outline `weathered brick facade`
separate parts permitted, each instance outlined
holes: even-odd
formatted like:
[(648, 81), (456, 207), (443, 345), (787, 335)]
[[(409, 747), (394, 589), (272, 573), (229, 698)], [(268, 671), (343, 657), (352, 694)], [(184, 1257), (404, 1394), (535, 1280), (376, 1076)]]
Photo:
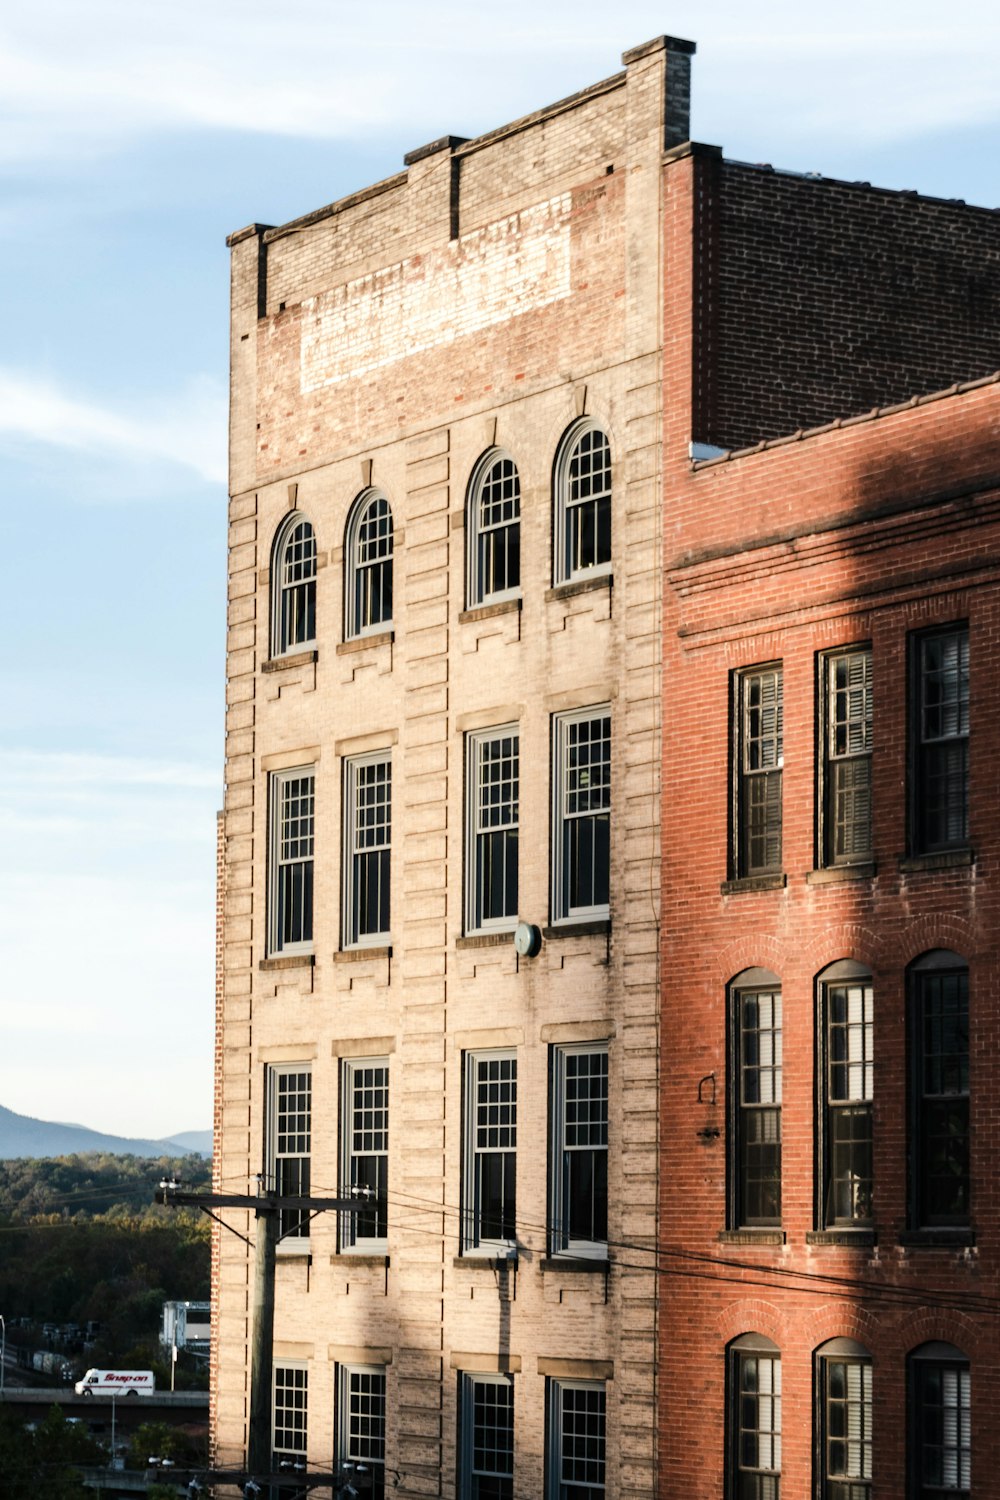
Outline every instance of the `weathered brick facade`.
[[(607, 1497), (720, 1495), (726, 1342), (749, 1330), (788, 1345), (786, 1496), (807, 1493), (812, 1394), (798, 1364), (834, 1330), (865, 1330), (880, 1362), (911, 1336), (898, 1309), (875, 1327), (775, 1270), (833, 1266), (902, 1286), (939, 1274), (964, 1293), (979, 1280), (991, 1199), (977, 1185), (975, 1246), (888, 1250), (903, 1211), (890, 1102), (899, 1086), (900, 966), (931, 945), (964, 952), (977, 996), (989, 929), (988, 787), (973, 782), (974, 863), (901, 874), (901, 660), (906, 632), (936, 619), (969, 618), (976, 674), (989, 673), (984, 547), (990, 526), (992, 386), (708, 465), (691, 465), (689, 444), (755, 441), (996, 367), (996, 335), (962, 310), (995, 308), (999, 219), (984, 213), (739, 167), (686, 142), (691, 44), (662, 39), (624, 55), (625, 71), (553, 107), (467, 143), (448, 136), (410, 154), (400, 175), (278, 229), (255, 225), (232, 236), (232, 369), (226, 804), (216, 1129), (216, 1185), (243, 1192), (272, 1170), (267, 1078), (286, 1068), (311, 1073), (311, 1189), (325, 1195), (343, 1186), (345, 1079), (357, 1059), (388, 1059), (390, 1128), (387, 1253), (354, 1254), (329, 1214), (278, 1253), (274, 1363), (308, 1375), (308, 1465), (325, 1470), (338, 1451), (337, 1369), (386, 1367), (386, 1463), (401, 1496), (471, 1494), (458, 1387), (461, 1374), (512, 1375), (516, 1500), (556, 1494), (547, 1397), (559, 1380), (606, 1393)], [(811, 1035), (796, 1020), (812, 1006), (811, 974), (851, 956), (876, 973), (878, 1242), (863, 1251), (803, 1243), (812, 1224)], [(787, 1000), (787, 1214), (782, 1245), (725, 1244), (725, 986), (753, 964), (782, 974)], [(863, 636), (876, 644), (878, 872), (858, 881), (811, 882), (813, 653)], [(787, 870), (782, 889), (728, 893), (729, 671), (785, 657)], [(611, 724), (610, 919), (560, 923), (552, 902), (553, 745), (561, 715), (606, 705)], [(609, 1049), (608, 1255), (553, 1254), (553, 1100), (561, 1048)], [(545, 930), (540, 954), (518, 958), (509, 931), (469, 932), (468, 736), (515, 725), (521, 751), (518, 917)], [(510, 1260), (461, 1254), (460, 1216), (469, 1209), (464, 1058), (504, 1048), (518, 1067), (517, 1256)], [(392, 761), (391, 930), (377, 947), (345, 937), (344, 785), (358, 756)], [(218, 1463), (240, 1465), (246, 1447), (252, 1255), (236, 1236), (222, 1234), (214, 1249), (213, 1442)], [(612, 480), (610, 564), (564, 579), (553, 511), (562, 438), (584, 417), (608, 435)], [(521, 493), (519, 590), (493, 604), (469, 599), (469, 478), (494, 448), (517, 463)], [(306, 768), (316, 795), (311, 940), (284, 952), (273, 942), (276, 855), (267, 802), (284, 773)], [(353, 630), (351, 515), (372, 488), (388, 499), (394, 523), (393, 617), (383, 630)], [(314, 630), (300, 651), (275, 649), (273, 545), (291, 515), (312, 524), (317, 551)], [(714, 1276), (754, 1282), (755, 1309), (723, 1282), (685, 1279), (702, 1256)], [(938, 1321), (932, 1333), (979, 1359), (982, 1345)], [(696, 1103), (698, 1082), (716, 1074), (715, 1115)], [(878, 1382), (879, 1421), (887, 1433), (892, 1382)], [(989, 710), (974, 674), (976, 745)], [(974, 1364), (975, 1412), (991, 1388)], [(723, 1133), (707, 1145), (695, 1133), (715, 1119)]]

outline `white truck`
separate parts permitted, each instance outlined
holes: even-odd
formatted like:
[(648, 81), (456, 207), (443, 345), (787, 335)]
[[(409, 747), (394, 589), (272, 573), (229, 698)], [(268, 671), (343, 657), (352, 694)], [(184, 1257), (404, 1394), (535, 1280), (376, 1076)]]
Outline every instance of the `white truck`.
[(153, 1371), (103, 1370), (91, 1368), (75, 1386), (76, 1394), (82, 1396), (105, 1395), (129, 1396), (142, 1395), (149, 1396), (155, 1393), (155, 1377)]

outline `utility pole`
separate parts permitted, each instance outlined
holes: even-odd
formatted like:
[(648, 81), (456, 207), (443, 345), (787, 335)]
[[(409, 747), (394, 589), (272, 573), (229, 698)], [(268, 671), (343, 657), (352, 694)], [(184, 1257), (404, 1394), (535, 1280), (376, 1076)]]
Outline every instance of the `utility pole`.
[(156, 1202), (168, 1206), (195, 1206), (243, 1240), (247, 1238), (220, 1219), (212, 1210), (230, 1207), (253, 1211), (256, 1215), (255, 1272), (252, 1303), (251, 1376), (247, 1452), (247, 1468), (250, 1476), (271, 1472), (272, 1424), (271, 1420), (276, 1246), (284, 1236), (279, 1232), (281, 1212), (300, 1209), (311, 1217), (326, 1211), (358, 1213), (370, 1208), (370, 1202), (349, 1198), (330, 1198), (270, 1193), (244, 1194), (183, 1191), (176, 1181), (164, 1179), (155, 1195)]

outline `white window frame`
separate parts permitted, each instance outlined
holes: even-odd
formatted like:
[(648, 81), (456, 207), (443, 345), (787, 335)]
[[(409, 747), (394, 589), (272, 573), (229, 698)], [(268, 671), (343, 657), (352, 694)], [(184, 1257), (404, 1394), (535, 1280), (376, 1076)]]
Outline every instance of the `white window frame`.
[[(345, 639), (357, 639), (388, 632), (393, 628), (394, 592), (394, 560), (395, 534), (392, 506), (385, 492), (377, 488), (369, 488), (358, 496), (351, 509), (346, 529), (344, 555), (344, 593)], [(363, 571), (385, 568), (389, 570), (391, 607), (388, 616), (374, 621), (370, 619), (370, 606), (360, 609), (356, 595), (356, 586)], [(370, 560), (362, 556), (361, 530), (370, 506), (383, 501), (388, 511), (388, 551)]]
[[(553, 580), (555, 585), (605, 576), (612, 572), (614, 528), (613, 523), (613, 457), (608, 430), (600, 423), (590, 418), (581, 418), (568, 429), (560, 444), (554, 468), (553, 541)], [(571, 512), (578, 505), (591, 502), (574, 502), (571, 498), (571, 464), (581, 441), (590, 433), (600, 434), (607, 446), (608, 458), (607, 485), (597, 498), (607, 498), (610, 515), (611, 540), (610, 555), (605, 561), (578, 567), (570, 556), (572, 524)]]
[[(610, 916), (610, 856), (611, 782), (611, 704), (603, 704), (553, 716), (552, 815), (552, 879), (551, 906), (553, 923), (606, 918)], [(609, 901), (585, 905), (572, 905), (570, 895), (570, 862), (567, 845), (572, 824), (585, 820), (596, 821), (607, 818), (608, 827)], [(570, 807), (574, 790), (579, 795), (583, 789), (572, 785), (573, 769), (570, 763), (572, 728), (582, 724), (595, 724), (607, 720), (607, 782), (602, 807), (581, 812)]]
[[(389, 751), (379, 751), (344, 759), (343, 821), (342, 928), (344, 949), (386, 945), (391, 933), (391, 827), (392, 805), (392, 760)], [(387, 925), (376, 930), (362, 933), (357, 909), (359, 868), (364, 860), (383, 853), (387, 855), (385, 878), (389, 888), (389, 913)], [(365, 847), (361, 844), (362, 836), (373, 831), (363, 827), (359, 795), (363, 788), (364, 772), (377, 767), (385, 768), (386, 795), (382, 825), (383, 840)]]
[[(312, 1068), (310, 1063), (269, 1064), (266, 1069), (266, 1121), (265, 1144), (267, 1184), (269, 1189), (280, 1193), (286, 1190), (286, 1178), (281, 1162), (299, 1163), (298, 1186), (302, 1196), (308, 1195), (311, 1182), (311, 1140), (313, 1107), (312, 1088)], [(281, 1115), (282, 1079), (307, 1079), (306, 1130), (292, 1132), (307, 1135), (306, 1150), (279, 1151)], [(303, 1244), (310, 1236), (311, 1219), (308, 1211), (301, 1209), (287, 1209), (280, 1212), (278, 1250), (302, 1252)]]
[[(567, 1059), (574, 1056), (597, 1055), (607, 1059), (608, 1097), (605, 1119), (606, 1135), (610, 1135), (610, 1050), (606, 1043), (594, 1042), (553, 1046), (551, 1057), (551, 1126), (550, 1219), (551, 1229), (550, 1252), (553, 1257), (606, 1260), (608, 1255), (608, 1238), (597, 1240), (572, 1237), (565, 1212), (564, 1196), (565, 1160), (575, 1148), (566, 1144), (567, 1110)], [(604, 1147), (607, 1160), (608, 1143), (606, 1139)], [(608, 1213), (610, 1219), (610, 1189)]]
[[(338, 1467), (343, 1470), (346, 1465), (364, 1466), (371, 1472), (371, 1484), (363, 1493), (378, 1500), (384, 1495), (387, 1388), (387, 1367), (383, 1364), (337, 1364), (337, 1438), (336, 1447)], [(352, 1381), (355, 1377), (368, 1377), (381, 1382), (381, 1415), (368, 1420), (381, 1421), (381, 1455), (378, 1459), (365, 1450), (374, 1445), (371, 1437), (355, 1432), (352, 1420), (355, 1414), (352, 1405)], [(378, 1394), (369, 1393), (369, 1399), (378, 1400)], [(357, 1392), (358, 1397), (363, 1399), (363, 1393)]]
[[(470, 608), (521, 597), (520, 556), (521, 489), (517, 464), (508, 451), (493, 447), (479, 458), (470, 479), (466, 512), (467, 563), (466, 598)], [(480, 545), (488, 535), (499, 533), (517, 527), (519, 563), (517, 584), (503, 589), (487, 590), (480, 552)], [(513, 471), (512, 476), (504, 475), (503, 479), (513, 478), (514, 488), (515, 513), (510, 519), (484, 525), (482, 517), (484, 492), (488, 483), (492, 483), (494, 467), (508, 463)]]
[[(466, 857), (465, 864), (466, 932), (470, 934), (494, 932), (513, 932), (518, 922), (516, 899), (514, 911), (497, 917), (483, 917), (480, 909), (479, 894), (486, 839), (496, 834), (513, 834), (519, 845), (520, 745), (520, 727), (517, 722), (468, 733), (466, 739)], [(514, 803), (514, 816), (510, 821), (490, 827), (481, 820), (481, 786), (485, 746), (512, 739), (518, 767), (517, 782), (517, 797)]]
[[(460, 1374), (460, 1500), (479, 1500), (480, 1487), (477, 1481), (479, 1476), (509, 1478), (511, 1497), (514, 1493), (514, 1383), (511, 1375), (500, 1373), (464, 1373)], [(511, 1466), (509, 1475), (500, 1470), (474, 1469), (475, 1437), (475, 1387), (489, 1385), (507, 1388), (510, 1393), (510, 1416)]]
[[(316, 765), (307, 765), (271, 773), (268, 780), (269, 834), (267, 848), (268, 861), (267, 866), (267, 951), (269, 956), (286, 956), (312, 953), (314, 944), (315, 895), (314, 885), (316, 796)], [(287, 940), (284, 936), (282, 885), (285, 871), (296, 866), (302, 867), (304, 884), (308, 885), (308, 901), (302, 900), (303, 912), (308, 904), (309, 937), (298, 940)], [(286, 821), (284, 807), (285, 789), (297, 781), (310, 782), (309, 790), (298, 795), (310, 797), (308, 836), (301, 833), (294, 842), (308, 845), (308, 854), (297, 853), (295, 858), (290, 857), (285, 846)]]
[[(548, 1475), (547, 1493), (550, 1500), (563, 1500), (568, 1493), (577, 1496), (584, 1489), (593, 1500), (603, 1500), (607, 1489), (607, 1390), (605, 1381), (549, 1378), (548, 1383), (547, 1467)], [(599, 1439), (601, 1447), (600, 1467), (604, 1477), (601, 1483), (575, 1477), (568, 1479), (563, 1476), (566, 1394), (575, 1391), (600, 1394), (603, 1398), (603, 1430)]]
[[(490, 1238), (482, 1233), (482, 1214), (479, 1167), (480, 1160), (486, 1156), (514, 1156), (515, 1187), (514, 1192), (516, 1217), (517, 1131), (517, 1052), (513, 1049), (492, 1049), (465, 1052), (464, 1101), (462, 1255), (505, 1256), (516, 1247), (516, 1235), (509, 1238)], [(487, 1065), (513, 1063), (512, 1077), (496, 1079), (495, 1093), (503, 1095), (505, 1083), (513, 1096), (511, 1101), (500, 1098), (483, 1099), (480, 1094), (480, 1064)], [(482, 1144), (483, 1129), (498, 1131), (502, 1135), (512, 1131), (513, 1144), (491, 1148)], [(497, 1119), (481, 1116), (481, 1109), (497, 1111)], [(513, 1119), (507, 1112), (511, 1102)]]
[[(356, 1164), (359, 1159), (380, 1158), (380, 1166), (377, 1174), (388, 1186), (391, 1070), (389, 1056), (343, 1059), (341, 1070), (341, 1164), (342, 1196), (353, 1196), (358, 1177)], [(385, 1070), (385, 1083), (372, 1079), (371, 1088), (385, 1090), (385, 1119), (376, 1132), (385, 1138), (382, 1147), (366, 1150), (357, 1148), (355, 1137), (355, 1090), (364, 1086), (361, 1075), (367, 1070)], [(360, 1215), (349, 1211), (341, 1215), (341, 1254), (385, 1254), (388, 1248), (387, 1223), (387, 1206), (383, 1198), (381, 1206), (382, 1226), (386, 1233), (374, 1235), (358, 1233), (363, 1220)], [(358, 1203), (364, 1203), (364, 1196), (358, 1196)]]
[[(276, 658), (312, 648), (316, 642), (316, 607), (317, 557), (315, 529), (308, 517), (297, 511), (292, 511), (278, 528), (272, 550), (271, 573), (271, 656)], [(300, 613), (299, 594), (300, 589), (311, 602), (306, 604), (306, 620), (311, 611), (313, 629), (299, 640), (292, 640), (285, 608), (286, 597), (296, 600), (292, 612), (297, 619)], [(289, 558), (293, 535), (302, 526), (309, 526), (310, 537), (301, 542), (302, 552), (292, 565)], [(288, 577), (292, 566), (305, 569), (300, 577)], [(311, 557), (311, 572), (307, 568)]]
[[(272, 1465), (282, 1459), (306, 1462), (308, 1449), (308, 1364), (283, 1360), (274, 1364), (272, 1378), (271, 1426), (271, 1443)], [(300, 1389), (303, 1396), (301, 1422), (293, 1422), (292, 1427), (301, 1427), (301, 1446), (290, 1447), (286, 1446), (278, 1447), (276, 1442), (277, 1428), (279, 1386), (284, 1387), (285, 1383), (281, 1376), (302, 1377), (291, 1382), (291, 1387)]]

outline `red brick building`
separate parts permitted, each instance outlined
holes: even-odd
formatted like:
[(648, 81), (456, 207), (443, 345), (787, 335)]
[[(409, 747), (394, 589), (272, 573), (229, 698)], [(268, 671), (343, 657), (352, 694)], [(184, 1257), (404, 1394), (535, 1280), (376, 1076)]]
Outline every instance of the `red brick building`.
[[(998, 970), (1000, 711), (1000, 404), (997, 288), (1000, 221), (987, 211), (724, 163), (712, 149), (675, 151), (665, 166), (664, 620), (659, 1440), (659, 1494), (689, 1500), (907, 1500), (999, 1494), (1000, 1185), (994, 1154), (1000, 1097)], [(727, 451), (691, 462), (689, 437)]]

